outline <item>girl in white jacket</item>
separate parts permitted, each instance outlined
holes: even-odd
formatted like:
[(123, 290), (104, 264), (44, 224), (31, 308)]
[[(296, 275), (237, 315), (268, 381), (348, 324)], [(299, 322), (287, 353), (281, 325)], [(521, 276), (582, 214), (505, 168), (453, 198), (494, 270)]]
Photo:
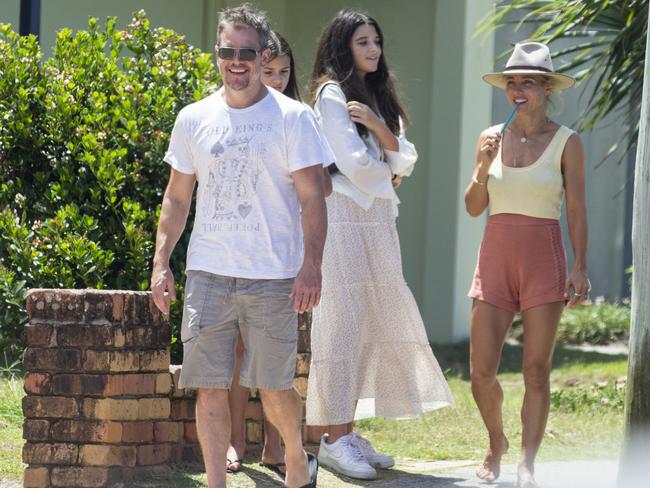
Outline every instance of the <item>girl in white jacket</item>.
[(331, 21), (321, 38), (312, 76), (312, 100), (315, 112), (337, 161), (332, 176), (333, 193), (328, 199), (328, 232), (322, 266), (323, 279), (321, 302), (312, 313), (312, 356), (307, 399), (307, 424), (327, 427), (318, 452), (320, 463), (348, 476), (361, 479), (374, 479), (377, 475), (375, 468), (388, 468), (395, 463), (390, 456), (377, 453), (367, 441), (352, 431), (352, 420), (377, 415), (392, 418), (408, 418), (451, 403), (452, 398), (444, 377), (432, 353), (418, 307), (403, 277), (396, 222), (398, 198), (395, 189), (402, 177), (410, 175), (417, 157), (415, 147), (405, 138), (404, 127), (407, 117), (396, 95), (393, 81), (384, 59), (382, 34), (376, 20), (355, 11), (343, 10)]

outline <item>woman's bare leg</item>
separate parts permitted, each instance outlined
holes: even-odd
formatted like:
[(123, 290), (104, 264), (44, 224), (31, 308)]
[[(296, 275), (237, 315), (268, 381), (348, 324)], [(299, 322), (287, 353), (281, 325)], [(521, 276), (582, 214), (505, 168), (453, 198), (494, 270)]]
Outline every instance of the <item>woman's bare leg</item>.
[(522, 427), (522, 451), (518, 469), (518, 483), (521, 488), (532, 488), (538, 486), (534, 480), (534, 462), (543, 438), (549, 411), (550, 401), (550, 376), (556, 333), (564, 306), (564, 302), (555, 302), (531, 308), (522, 312), (524, 327), (524, 343), (523, 370), (525, 389), (525, 395), (521, 411)]
[(476, 471), (476, 475), (480, 478), (487, 481), (493, 481), (499, 477), (501, 457), (508, 450), (508, 442), (503, 429), (502, 412), (503, 392), (497, 378), (497, 374), (502, 349), (506, 334), (513, 320), (514, 313), (475, 299), (472, 310), (470, 341), (470, 369), (472, 392), (488, 432), (489, 438), (489, 447), (483, 463)]

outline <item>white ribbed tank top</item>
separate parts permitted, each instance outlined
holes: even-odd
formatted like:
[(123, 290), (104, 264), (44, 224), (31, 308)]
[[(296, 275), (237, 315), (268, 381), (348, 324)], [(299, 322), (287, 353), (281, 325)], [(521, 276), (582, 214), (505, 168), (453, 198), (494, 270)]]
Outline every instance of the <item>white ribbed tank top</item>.
[(487, 186), (489, 197), (489, 214), (509, 213), (541, 218), (560, 219), (564, 192), (563, 178), (561, 167), (561, 160), (564, 148), (568, 139), (574, 132), (566, 126), (561, 125), (541, 155), (533, 164), (523, 167), (512, 167), (502, 164), (501, 145), (490, 168)]

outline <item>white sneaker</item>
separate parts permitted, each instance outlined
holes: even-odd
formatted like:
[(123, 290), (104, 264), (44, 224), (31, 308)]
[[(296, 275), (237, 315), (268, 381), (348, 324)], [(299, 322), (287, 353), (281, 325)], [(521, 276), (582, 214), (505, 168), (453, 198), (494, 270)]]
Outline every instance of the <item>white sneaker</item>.
[(318, 456), (319, 463), (351, 478), (372, 480), (377, 477), (376, 470), (368, 463), (358, 447), (351, 442), (352, 438), (351, 434), (346, 435), (338, 439), (336, 442), (328, 443), (328, 434), (324, 434), (321, 440)]
[(390, 456), (377, 452), (373, 447), (369, 441), (358, 434), (354, 432), (350, 434), (352, 437), (351, 442), (359, 449), (366, 459), (369, 464), (375, 468), (386, 469), (390, 468), (395, 465), (394, 459)]

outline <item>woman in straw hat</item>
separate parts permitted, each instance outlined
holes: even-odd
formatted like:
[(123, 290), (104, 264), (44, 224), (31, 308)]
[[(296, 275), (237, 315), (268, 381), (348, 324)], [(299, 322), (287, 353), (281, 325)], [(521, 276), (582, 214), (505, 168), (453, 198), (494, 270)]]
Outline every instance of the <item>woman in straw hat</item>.
[[(572, 87), (575, 81), (571, 77), (554, 72), (548, 47), (540, 43), (526, 42), (516, 45), (504, 71), (483, 75), (484, 81), (503, 90), (513, 110), (507, 123), (485, 129), (479, 136), (474, 173), (465, 193), (466, 209), (471, 216), (477, 217), (488, 207), (489, 215), (469, 296), (473, 299), (470, 342), (470, 364), (473, 395), (489, 434), (489, 447), (485, 459), (476, 472), (479, 478), (490, 482), (499, 477), (501, 457), (509, 447), (503, 428), (501, 408), (503, 393), (496, 376), (504, 340), (515, 314), (520, 313), (524, 323), (523, 370), (525, 393), (521, 411), (522, 425), (522, 449), (517, 478), (518, 487), (531, 488), (538, 486), (534, 479), (534, 461), (543, 437), (550, 404), (550, 372), (556, 332), (565, 304), (574, 305), (587, 297), (590, 287), (587, 275), (587, 222), (584, 192), (584, 153), (580, 137), (570, 129), (549, 119), (545, 113), (551, 93)], [(562, 203), (566, 197), (567, 219), (574, 260), (572, 269), (568, 275), (559, 222)]]

